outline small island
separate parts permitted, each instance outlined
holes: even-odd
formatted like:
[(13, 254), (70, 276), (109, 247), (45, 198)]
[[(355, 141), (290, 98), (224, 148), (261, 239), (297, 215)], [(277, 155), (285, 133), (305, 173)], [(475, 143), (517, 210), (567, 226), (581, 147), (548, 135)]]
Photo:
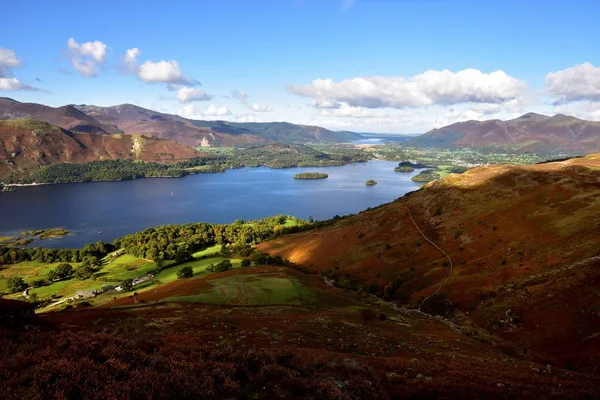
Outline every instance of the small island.
[(306, 172), (308, 173), (299, 173), (294, 175), (293, 178), (296, 179), (324, 179), (328, 178), (328, 174), (322, 173), (310, 172)]
[(413, 172), (414, 170), (414, 168), (410, 166), (398, 166), (394, 168), (395, 173), (396, 172)]
[(377, 181), (376, 181), (372, 179), (365, 181), (365, 185), (370, 186), (372, 186), (377, 185)]

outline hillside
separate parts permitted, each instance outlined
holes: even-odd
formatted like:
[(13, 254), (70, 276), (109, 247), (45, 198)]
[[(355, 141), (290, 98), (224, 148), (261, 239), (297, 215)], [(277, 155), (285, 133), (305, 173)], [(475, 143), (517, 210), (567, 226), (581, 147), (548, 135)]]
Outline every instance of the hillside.
[(204, 155), (191, 148), (175, 142), (138, 135), (107, 134), (97, 135), (75, 133), (44, 122), (24, 119), (20, 120), (0, 121), (0, 177), (6, 176), (13, 173), (23, 177), (33, 173), (41, 167), (58, 163), (83, 163), (91, 161), (110, 160), (137, 160), (149, 162), (168, 163), (176, 162)]
[(71, 105), (55, 108), (35, 103), (22, 103), (9, 98), (0, 98), (0, 120), (34, 119), (43, 121), (77, 133), (112, 134), (124, 133), (114, 126), (109, 124), (103, 124), (92, 117), (80, 111)]
[(529, 113), (515, 119), (506, 121), (497, 120), (460, 122), (441, 128), (432, 130), (418, 137), (407, 142), (407, 144), (419, 147), (465, 147), (502, 148), (515, 151), (574, 152), (586, 153), (592, 151), (600, 151), (600, 121), (586, 121), (573, 117), (560, 114), (551, 117), (533, 113)]
[[(593, 373), (569, 371), (507, 354), (502, 350), (476, 340), (425, 314), (398, 311), (384, 303), (370, 303), (356, 294), (328, 285), (316, 276), (307, 275), (290, 268), (274, 267), (254, 267), (170, 282), (158, 288), (124, 296), (106, 306), (90, 308), (81, 303), (72, 309), (44, 314), (22, 321), (15, 317), (17, 328), (0, 327), (0, 355), (4, 363), (0, 373), (3, 383), (0, 394), (4, 398), (52, 397), (54, 393), (74, 393), (83, 398), (104, 398), (108, 392), (116, 398), (128, 398), (141, 387), (151, 397), (193, 399), (200, 393), (207, 398), (297, 398), (316, 399), (465, 398), (469, 399), (508, 398), (539, 399), (596, 398), (600, 392), (600, 382)], [(29, 329), (19, 329), (19, 324), (26, 323)], [(16, 304), (13, 313), (23, 312)]]
[(161, 113), (128, 104), (109, 107), (102, 107), (83, 105), (76, 107), (81, 111), (107, 124), (112, 124), (127, 133), (141, 133), (151, 136), (171, 139), (192, 146), (207, 146), (212, 145), (225, 146), (262, 143), (276, 141), (292, 143), (315, 141), (332, 142), (353, 140), (361, 135), (346, 133), (339, 133), (316, 127), (306, 127), (284, 122), (252, 123), (239, 123), (224, 121), (207, 121), (186, 119), (176, 115)]
[(112, 134), (122, 133), (143, 135), (163, 139), (169, 139), (191, 147), (206, 146), (227, 146), (266, 143), (276, 141), (291, 143), (316, 142), (346, 142), (363, 137), (359, 134), (348, 132), (336, 132), (319, 127), (297, 125), (285, 122), (239, 123), (224, 121), (214, 121), (192, 120), (171, 114), (161, 113), (130, 104), (102, 107), (91, 105), (68, 105), (56, 108), (34, 103), (22, 103), (9, 98), (0, 98), (0, 119), (37, 119), (77, 133)]
[[(580, 158), (520, 167), (500, 165), (474, 168), (460, 175), (452, 174), (398, 200), (352, 216), (316, 223), (279, 216), (257, 221), (237, 221), (231, 225), (207, 224), (167, 225), (132, 234), (108, 244), (99, 243), (72, 250), (2, 249), (2, 283), (10, 299), (22, 299), (23, 287), (13, 290), (12, 278), (25, 277), (27, 282), (43, 281), (29, 290), (30, 301), (40, 301), (43, 307), (35, 318), (23, 316), (27, 302), (0, 309), (0, 316), (9, 315), (0, 326), (0, 356), (7, 366), (0, 370), (0, 396), (11, 398), (50, 397), (57, 392), (74, 393), (83, 398), (103, 398), (107, 392), (122, 399), (140, 387), (158, 398), (193, 398), (203, 392), (215, 398), (312, 398), (341, 399), (404, 398), (513, 398), (539, 399), (596, 398), (600, 395), (600, 295), (597, 289), (600, 278), (600, 183), (600, 153)], [(70, 260), (78, 272), (92, 254), (96, 264), (87, 279), (46, 280), (66, 260)], [(295, 146), (276, 145), (278, 151), (295, 153)], [(253, 248), (242, 245), (276, 237)], [(310, 229), (301, 233), (282, 234), (288, 231)], [(131, 287), (117, 291), (129, 280)], [(187, 278), (178, 275), (187, 268)]]
[(303, 265), (313, 272), (320, 272), (344, 287), (357, 288), (396, 302), (447, 315), (476, 337), (499, 336), (521, 352), (556, 365), (575, 369), (598, 370), (600, 350), (600, 318), (597, 311), (600, 306), (597, 284), (600, 280), (600, 249), (597, 244), (600, 233), (600, 186), (598, 179), (600, 155), (594, 154), (582, 158), (522, 167), (500, 165), (474, 168), (461, 175), (450, 175), (396, 201), (342, 220), (329, 227), (283, 237), (260, 245), (261, 249)]

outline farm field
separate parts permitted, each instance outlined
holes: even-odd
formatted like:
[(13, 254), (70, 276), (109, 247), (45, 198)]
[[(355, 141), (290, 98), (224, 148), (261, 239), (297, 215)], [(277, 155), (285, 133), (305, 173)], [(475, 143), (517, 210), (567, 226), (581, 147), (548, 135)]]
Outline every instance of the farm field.
[[(116, 287), (126, 280), (139, 278), (157, 270), (156, 262), (139, 258), (130, 254), (121, 254), (113, 260), (110, 255), (100, 261), (104, 264), (96, 270), (90, 279), (80, 280), (73, 277), (35, 288), (30, 288), (28, 292), (29, 296), (33, 295), (39, 300), (56, 300), (37, 311), (45, 311), (65, 307), (70, 303), (68, 299), (79, 294), (84, 295), (89, 295), (108, 286)], [(230, 259), (219, 254), (222, 245), (215, 245), (193, 254), (194, 260), (173, 266), (174, 262), (169, 260), (164, 261), (163, 268), (153, 279), (134, 286), (132, 292), (119, 292), (111, 291), (84, 300), (94, 305), (101, 305), (119, 298), (130, 296), (133, 292), (143, 292), (177, 280), (177, 273), (180, 269), (188, 266), (192, 267), (195, 276), (200, 276), (210, 273), (205, 270), (209, 265), (218, 263), (227, 259), (231, 261), (233, 269), (240, 267), (241, 259)], [(27, 261), (7, 266), (0, 270), (0, 292), (8, 292), (7, 282), (11, 277), (22, 277), (29, 285), (36, 280), (47, 280), (49, 271), (55, 269), (60, 263), (43, 263), (32, 261)], [(6, 299), (25, 299), (21, 292), (6, 295)], [(80, 267), (82, 263), (70, 263), (75, 270)]]
[(304, 285), (300, 284), (296, 278), (288, 276), (283, 269), (266, 271), (255, 273), (251, 270), (237, 271), (229, 276), (214, 278), (209, 277), (204, 278), (198, 294), (186, 296), (175, 296), (162, 299), (166, 302), (195, 302), (221, 304), (260, 305), (290, 304), (301, 305), (309, 302), (314, 299), (312, 291)]
[[(284, 267), (253, 267), (251, 268), (239, 268), (219, 273), (201, 273), (193, 278), (174, 280), (169, 283), (153, 287), (149, 290), (137, 291), (137, 302), (148, 303), (158, 302), (165, 303), (200, 303), (209, 304), (263, 306), (268, 305), (282, 305), (299, 306), (314, 305), (326, 298), (329, 305), (337, 304), (336, 299), (327, 293), (329, 288), (318, 277), (305, 275), (292, 269)], [(117, 299), (105, 305), (109, 307), (129, 305), (133, 304), (132, 296)]]
[[(162, 284), (165, 284), (177, 280), (177, 272), (181, 269), (188, 266), (192, 267), (195, 276), (207, 273), (206, 268), (211, 264), (216, 264), (229, 258), (221, 256), (217, 256), (198, 260), (190, 261), (176, 266), (172, 268), (163, 269), (154, 279)], [(231, 261), (234, 269), (240, 266), (241, 259), (228, 259)]]

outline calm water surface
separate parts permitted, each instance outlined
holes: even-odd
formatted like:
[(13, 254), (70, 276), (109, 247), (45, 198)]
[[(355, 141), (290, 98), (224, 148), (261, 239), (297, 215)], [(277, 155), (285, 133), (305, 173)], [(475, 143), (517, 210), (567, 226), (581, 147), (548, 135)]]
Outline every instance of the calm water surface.
[[(157, 225), (194, 222), (228, 223), (238, 219), (256, 219), (279, 214), (287, 214), (307, 219), (311, 216), (318, 220), (354, 213), (391, 201), (420, 186), (409, 179), (419, 171), (410, 174), (393, 172), (396, 162), (371, 161), (365, 164), (353, 164), (340, 167), (273, 169), (264, 167), (229, 170), (224, 173), (193, 175), (177, 179), (144, 179), (131, 181), (49, 185), (17, 188), (14, 192), (0, 193), (0, 233), (13, 235), (26, 230), (56, 227), (65, 227), (74, 233), (61, 239), (38, 241), (38, 245), (48, 247), (77, 247), (100, 240), (109, 241), (124, 235)], [(329, 173), (329, 178), (321, 180), (294, 180), (293, 174), (309, 171)], [(380, 183), (370, 188), (363, 183), (370, 178)]]

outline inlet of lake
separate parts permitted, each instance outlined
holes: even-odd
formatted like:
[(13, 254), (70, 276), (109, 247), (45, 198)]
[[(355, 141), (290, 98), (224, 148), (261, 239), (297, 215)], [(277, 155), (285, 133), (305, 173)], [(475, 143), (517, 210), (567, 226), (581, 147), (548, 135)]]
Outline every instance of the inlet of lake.
[[(419, 172), (407, 173), (394, 172), (395, 162), (369, 161), (370, 162), (333, 167), (272, 169), (266, 167), (234, 169), (221, 173), (191, 175), (181, 178), (155, 178), (114, 182), (100, 182), (19, 187), (15, 192), (0, 192), (0, 235), (18, 235), (22, 231), (59, 227), (69, 229), (73, 233), (59, 239), (37, 241), (32, 245), (47, 247), (78, 247), (101, 240), (109, 243), (116, 238), (157, 225), (197, 222), (230, 223), (237, 219), (251, 220), (284, 213), (306, 219), (322, 220), (354, 213), (389, 202), (421, 186), (409, 179)], [(298, 172), (323, 172), (330, 176), (326, 179), (292, 179)], [(374, 186), (365, 186), (365, 180), (374, 179), (379, 183)]]

